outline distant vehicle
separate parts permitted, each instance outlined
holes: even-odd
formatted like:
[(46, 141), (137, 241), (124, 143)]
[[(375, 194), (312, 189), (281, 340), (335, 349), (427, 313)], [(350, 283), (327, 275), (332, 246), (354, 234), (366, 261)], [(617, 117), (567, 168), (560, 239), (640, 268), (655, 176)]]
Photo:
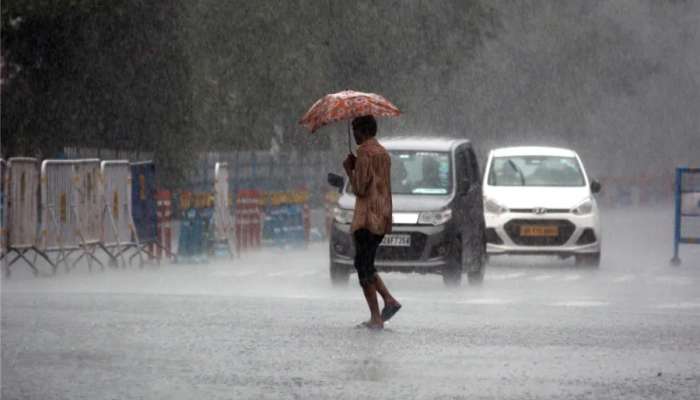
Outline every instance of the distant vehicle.
[[(378, 250), (375, 265), (378, 271), (389, 271), (435, 273), (441, 274), (446, 285), (460, 285), (464, 271), (470, 283), (480, 283), (483, 279), (486, 253), (485, 244), (485, 233), (480, 170), (471, 144), (468, 140), (448, 139), (423, 139), (397, 138), (380, 140), (391, 156), (392, 167), (391, 178), (393, 209), (392, 233), (385, 236)], [(334, 284), (345, 284), (353, 270), (354, 249), (350, 229), (355, 199), (349, 184), (339, 175), (329, 174), (329, 183), (343, 190), (334, 213), (330, 239), (330, 275)]]
[(574, 256), (577, 265), (599, 266), (601, 253), (601, 231), (598, 206), (594, 195), (600, 191), (601, 185), (596, 180), (590, 181), (577, 153), (567, 149), (548, 147), (509, 147), (492, 150), (488, 157), (483, 183), (487, 246), (488, 256), (501, 254), (536, 255), (557, 255), (563, 258)]

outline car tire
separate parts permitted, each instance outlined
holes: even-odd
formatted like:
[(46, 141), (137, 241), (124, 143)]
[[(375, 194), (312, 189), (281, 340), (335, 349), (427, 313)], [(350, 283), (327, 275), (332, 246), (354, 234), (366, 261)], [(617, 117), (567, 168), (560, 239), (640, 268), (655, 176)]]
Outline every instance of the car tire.
[(483, 267), (478, 270), (479, 271), (472, 272), (468, 272), (467, 275), (468, 279), (468, 283), (471, 285), (479, 285), (483, 283), (484, 275), (484, 271)]
[(453, 266), (449, 266), (443, 271), (442, 275), (444, 284), (449, 287), (457, 287), (461, 285), (462, 277), (462, 273), (461, 269), (462, 268), (458, 269)]
[(590, 254), (581, 254), (575, 256), (575, 262), (576, 266), (584, 267), (599, 268), (600, 264), (601, 253), (592, 253)]
[(349, 281), (350, 271), (350, 267), (340, 264), (330, 263), (330, 276), (331, 282), (333, 286), (340, 287), (347, 286)]
[(480, 285), (483, 281), (485, 272), (485, 268), (487, 261), (486, 244), (485, 239), (479, 242), (470, 244), (471, 254), (468, 258), (467, 273), (468, 283), (471, 285)]
[(452, 256), (450, 258), (448, 264), (442, 272), (443, 281), (446, 287), (457, 287), (461, 285), (463, 271), (462, 250), (461, 241), (458, 240), (453, 246)]

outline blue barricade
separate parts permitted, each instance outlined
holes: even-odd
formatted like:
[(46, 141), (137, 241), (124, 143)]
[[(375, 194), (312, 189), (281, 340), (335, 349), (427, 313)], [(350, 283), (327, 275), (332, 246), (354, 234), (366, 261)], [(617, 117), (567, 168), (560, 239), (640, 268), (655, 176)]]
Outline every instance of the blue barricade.
[(681, 167), (676, 169), (675, 196), (675, 211), (673, 253), (672, 264), (677, 265), (681, 263), (679, 256), (679, 244), (700, 244), (700, 168), (693, 168)]
[(186, 262), (206, 262), (211, 246), (211, 221), (214, 211), (210, 208), (197, 209), (193, 207), (183, 210), (178, 243), (178, 261)]
[(263, 235), (263, 244), (282, 247), (291, 246), (303, 246), (305, 242), (304, 208), (302, 204), (283, 204), (285, 205), (267, 206), (264, 211)]
[(155, 198), (156, 190), (156, 174), (155, 163), (150, 162), (140, 162), (131, 164), (132, 189), (132, 215), (140, 243), (149, 243), (157, 241), (157, 203)]

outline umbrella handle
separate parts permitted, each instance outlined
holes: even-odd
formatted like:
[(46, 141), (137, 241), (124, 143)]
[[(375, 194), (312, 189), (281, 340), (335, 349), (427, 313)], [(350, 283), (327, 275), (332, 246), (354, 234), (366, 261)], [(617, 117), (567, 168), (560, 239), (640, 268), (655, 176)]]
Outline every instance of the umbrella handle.
[(347, 129), (348, 139), (348, 143), (349, 153), (352, 154), (351, 135), (350, 125), (350, 121), (348, 121)]

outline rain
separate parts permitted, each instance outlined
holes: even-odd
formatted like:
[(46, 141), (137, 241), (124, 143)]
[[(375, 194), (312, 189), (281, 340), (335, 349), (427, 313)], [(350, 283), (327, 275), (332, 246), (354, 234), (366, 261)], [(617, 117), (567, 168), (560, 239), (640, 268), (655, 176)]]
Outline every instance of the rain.
[[(2, 2), (0, 150), (1, 159), (0, 399), (331, 399), (560, 399), (698, 399), (700, 390), (700, 3), (691, 0), (359, 1), (153, 1), (10, 0)], [(361, 194), (350, 176), (373, 142), (351, 119), (368, 114), (376, 116), (378, 142), (389, 154), (393, 225), (390, 232), (363, 218)], [(402, 307), (375, 327), (364, 294), (378, 291), (379, 310), (386, 306), (379, 279), (364, 280), (357, 272), (357, 221), (365, 231), (377, 231), (376, 264), (379, 276)], [(360, 92), (361, 100), (341, 102), (345, 110), (321, 107), (325, 95)]]

